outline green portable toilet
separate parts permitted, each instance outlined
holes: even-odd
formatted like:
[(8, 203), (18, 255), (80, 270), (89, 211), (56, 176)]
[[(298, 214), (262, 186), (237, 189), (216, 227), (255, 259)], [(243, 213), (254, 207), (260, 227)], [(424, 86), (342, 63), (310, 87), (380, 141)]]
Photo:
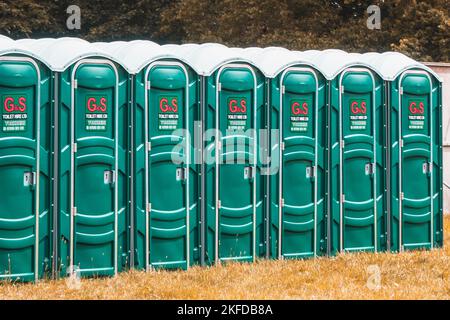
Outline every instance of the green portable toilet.
[(75, 271), (83, 276), (98, 275), (114, 275), (125, 268), (129, 261), (129, 241), (128, 237), (129, 215), (129, 168), (129, 78), (125, 70), (117, 63), (113, 62), (105, 52), (80, 39), (70, 38), (61, 38), (41, 49), (40, 53), (50, 65), (55, 74), (55, 148), (54, 164), (55, 178), (55, 187), (58, 191), (54, 204), (57, 214), (57, 223), (55, 227), (55, 255), (59, 258), (56, 266), (57, 272), (64, 275)]
[(265, 179), (261, 176), (262, 166), (259, 151), (259, 129), (266, 129), (265, 81), (263, 75), (251, 65), (242, 50), (229, 48), (218, 44), (204, 44), (197, 47), (191, 46), (184, 54), (185, 58), (201, 76), (202, 128), (204, 132), (202, 150), (203, 157), (202, 166), (202, 220), (203, 224), (202, 233), (203, 262), (207, 264), (224, 261), (254, 261), (256, 257), (265, 255)]
[(329, 81), (330, 98), (328, 120), (329, 129), (328, 150), (328, 185), (330, 221), (328, 229), (329, 239), (328, 250), (330, 254), (346, 251), (380, 251), (386, 249), (387, 236), (386, 225), (387, 214), (386, 210), (385, 147), (385, 93), (383, 80), (359, 54), (350, 54), (337, 50), (326, 50), (314, 59)]
[(131, 264), (140, 269), (171, 268), (185, 269), (200, 261), (200, 247), (199, 162), (195, 160), (194, 133), (196, 123), (199, 119), (199, 78), (195, 72), (177, 57), (178, 46), (161, 46), (149, 41), (134, 41), (127, 43), (113, 43), (106, 46), (105, 50), (121, 61), (132, 76), (133, 103), (132, 112), (132, 209), (131, 240), (133, 251)]
[(326, 146), (327, 128), (326, 124), (327, 104), (327, 83), (321, 72), (312, 67), (310, 60), (318, 51), (296, 52), (281, 48), (267, 48), (253, 54), (252, 59), (269, 79), (269, 90), (271, 141), (271, 152), (270, 157), (272, 164), (269, 171), (270, 183), (269, 195), (270, 199), (269, 214), (268, 243), (270, 243), (270, 258), (303, 258), (326, 254), (327, 218), (326, 193)]
[(443, 199), (442, 146), (442, 83), (439, 77), (429, 68), (399, 53), (389, 52), (379, 55), (373, 62), (374, 66), (378, 68), (387, 82), (389, 95), (389, 117), (387, 121), (389, 130), (388, 140), (389, 154), (388, 161), (390, 189), (389, 215), (390, 245), (391, 250), (398, 251), (421, 248), (430, 249), (443, 246)]
[(52, 143), (51, 131), (52, 121), (52, 75), (45, 63), (24, 45), (2, 36), (0, 40), (0, 95), (1, 99), (0, 161), (0, 280), (11, 280), (30, 281), (50, 276), (51, 268), (52, 215), (51, 206), (52, 190), (51, 161)]

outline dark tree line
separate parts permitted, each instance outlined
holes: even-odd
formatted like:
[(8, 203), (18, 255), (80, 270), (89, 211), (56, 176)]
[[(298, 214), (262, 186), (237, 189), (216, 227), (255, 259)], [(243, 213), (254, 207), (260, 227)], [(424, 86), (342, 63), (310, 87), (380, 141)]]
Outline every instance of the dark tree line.
[[(0, 0), (0, 33), (13, 38), (32, 37), (30, 38), (71, 36), (80, 37), (92, 41), (102, 41), (148, 39), (161, 43), (210, 42), (218, 42), (233, 46), (281, 46), (298, 50), (333, 48), (338, 48), (354, 52), (381, 51), (393, 50), (402, 52), (424, 61), (449, 61), (450, 16), (448, 0), (329, 0), (152, 0), (123, 1), (75, 0)], [(81, 30), (67, 30), (66, 21), (69, 16), (66, 12), (67, 7), (74, 4), (81, 8)], [(365, 25), (369, 15), (366, 10), (372, 3), (381, 7), (381, 29), (371, 30)]]

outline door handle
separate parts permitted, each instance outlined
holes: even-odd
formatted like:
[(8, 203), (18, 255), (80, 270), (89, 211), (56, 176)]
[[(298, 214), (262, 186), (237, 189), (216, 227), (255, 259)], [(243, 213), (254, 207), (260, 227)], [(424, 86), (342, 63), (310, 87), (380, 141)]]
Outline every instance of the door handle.
[(365, 174), (367, 175), (371, 175), (372, 177), (375, 173), (376, 164), (374, 163), (367, 163), (365, 166)]
[(104, 173), (104, 184), (110, 184), (112, 188), (113, 187), (114, 187), (116, 180), (115, 171), (113, 170), (105, 170)]
[(184, 184), (187, 179), (187, 168), (177, 168), (176, 171), (176, 180), (178, 181), (182, 181)]
[(36, 172), (24, 172), (23, 181), (25, 187), (29, 187), (33, 190), (35, 189), (36, 181)]
[(427, 176), (431, 176), (432, 168), (432, 166), (431, 162), (425, 162), (424, 164), (423, 162), (422, 168), (423, 174), (426, 174)]
[(314, 181), (315, 175), (316, 177), (316, 166), (312, 166), (310, 167), (306, 167), (306, 177), (309, 178)]
[(244, 167), (244, 179), (249, 180), (251, 182), (253, 182), (254, 178), (254, 168), (250, 166), (246, 167)]

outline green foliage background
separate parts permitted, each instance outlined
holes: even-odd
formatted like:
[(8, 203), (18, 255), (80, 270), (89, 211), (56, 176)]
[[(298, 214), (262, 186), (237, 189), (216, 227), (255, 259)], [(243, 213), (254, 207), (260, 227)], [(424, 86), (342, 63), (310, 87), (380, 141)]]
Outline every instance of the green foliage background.
[[(102, 41), (148, 39), (161, 43), (218, 42), (231, 46), (282, 46), (297, 50), (337, 48), (353, 52), (382, 51), (394, 50), (402, 52), (414, 58), (424, 61), (450, 61), (449, 43), (450, 29), (449, 0), (329, 0), (164, 0), (110, 1), (88, 0), (0, 0), (0, 33), (15, 39), (27, 37), (31, 38), (73, 36), (92, 41)], [(381, 30), (369, 30), (366, 26), (367, 15), (366, 8), (372, 4), (380, 5), (381, 11)], [(81, 8), (81, 30), (72, 31), (67, 29), (66, 21), (69, 16), (66, 12), (67, 7), (74, 4)]]

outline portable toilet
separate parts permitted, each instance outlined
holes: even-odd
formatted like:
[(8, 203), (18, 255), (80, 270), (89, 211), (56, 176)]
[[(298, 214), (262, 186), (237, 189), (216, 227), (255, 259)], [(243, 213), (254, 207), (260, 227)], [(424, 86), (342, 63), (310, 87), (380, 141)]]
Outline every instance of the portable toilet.
[(199, 77), (192, 68), (181, 60), (176, 53), (178, 46), (161, 46), (149, 41), (133, 41), (117, 47), (113, 42), (110, 49), (104, 48), (121, 61), (132, 76), (133, 103), (132, 112), (132, 171), (132, 245), (133, 249), (132, 264), (139, 269), (170, 268), (186, 269), (190, 266), (200, 262), (200, 184), (199, 159), (195, 159), (197, 153), (194, 144), (194, 135), (200, 116), (199, 91)]
[(390, 248), (394, 251), (400, 251), (421, 248), (430, 249), (443, 246), (443, 207), (442, 112), (442, 80), (429, 68), (399, 53), (387, 52), (372, 60), (373, 65), (378, 68), (387, 82), (389, 97), (389, 109), (387, 122), (389, 130), (388, 135), (388, 161), (387, 165), (389, 174), (389, 212)]
[(128, 237), (129, 217), (128, 195), (129, 189), (129, 95), (128, 76), (125, 70), (105, 52), (80, 39), (72, 38), (61, 38), (40, 49), (39, 53), (44, 57), (54, 71), (55, 83), (55, 136), (55, 150), (54, 159), (55, 187), (58, 191), (54, 204), (57, 214), (57, 223), (54, 228), (56, 243), (55, 254), (58, 258), (57, 270), (62, 275), (75, 272), (82, 276), (99, 275), (113, 275), (125, 268), (129, 262), (129, 241)]
[(203, 200), (202, 220), (204, 225), (204, 259), (207, 264), (224, 261), (254, 261), (256, 257), (265, 255), (265, 194), (266, 190), (265, 180), (262, 176), (262, 166), (259, 154), (259, 129), (267, 129), (267, 111), (265, 99), (265, 77), (251, 63), (239, 49), (230, 49), (220, 44), (204, 44), (197, 47), (193, 46), (183, 54), (185, 58), (201, 77), (201, 115), (204, 131), (202, 149), (203, 158), (201, 187)]
[(52, 216), (51, 204), (52, 198), (52, 142), (51, 129), (53, 121), (52, 114), (52, 75), (45, 62), (25, 46), (1, 35), (0, 42), (0, 97), (1, 101), (0, 162), (0, 280), (10, 280), (31, 281), (51, 276)]
[(387, 235), (386, 230), (386, 191), (385, 170), (386, 166), (385, 121), (385, 90), (383, 80), (359, 54), (349, 54), (339, 50), (326, 50), (314, 60), (323, 72), (328, 81), (330, 96), (328, 120), (329, 131), (328, 138), (328, 180), (327, 184), (329, 220), (328, 233), (328, 248), (329, 254), (346, 251), (380, 251), (386, 248)]
[(310, 61), (308, 53), (291, 51), (281, 48), (271, 47), (255, 53), (252, 59), (270, 80), (268, 92), (270, 109), (269, 127), (271, 128), (271, 152), (270, 157), (272, 164), (268, 175), (270, 182), (269, 195), (270, 201), (269, 212), (268, 243), (270, 243), (270, 257), (275, 258), (303, 258), (326, 254), (327, 220), (326, 191), (327, 109), (328, 93), (326, 80), (322, 74)]

